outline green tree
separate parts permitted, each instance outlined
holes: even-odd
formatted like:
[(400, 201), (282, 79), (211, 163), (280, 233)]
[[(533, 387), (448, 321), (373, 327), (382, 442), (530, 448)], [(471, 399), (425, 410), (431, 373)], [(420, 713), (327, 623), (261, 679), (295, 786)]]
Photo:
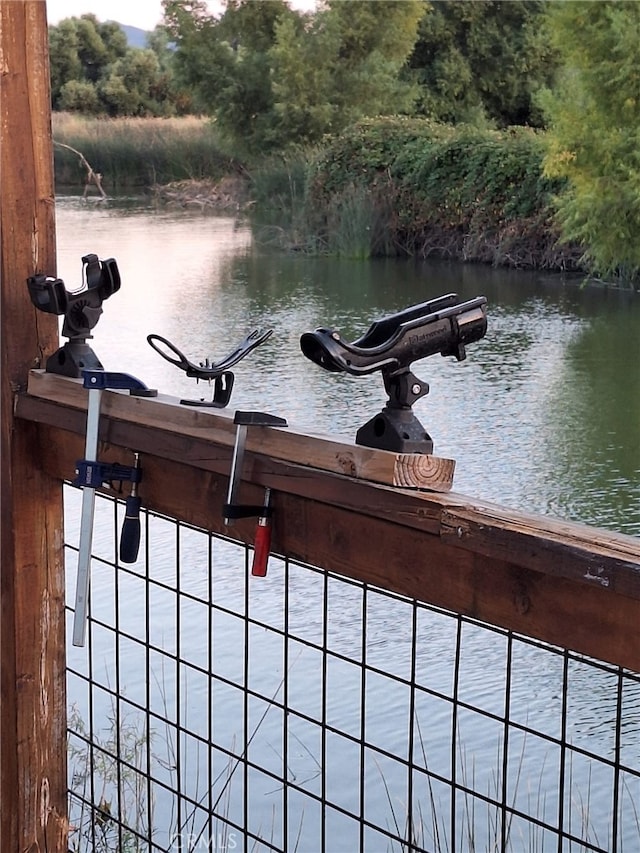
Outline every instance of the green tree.
[(109, 21), (111, 22), (96, 23), (96, 29), (103, 43), (105, 52), (104, 61), (107, 65), (126, 55), (129, 50), (126, 34), (117, 22)]
[(54, 109), (58, 109), (61, 90), (64, 85), (71, 81), (79, 81), (83, 79), (83, 70), (79, 55), (79, 43), (75, 19), (70, 18), (61, 21), (59, 25), (49, 29), (50, 71), (52, 101)]
[(313, 15), (303, 15), (291, 9), (284, 0), (263, 0), (259, 3), (242, 0), (230, 0), (220, 20), (208, 14), (202, 3), (189, 0), (164, 0), (166, 25), (178, 44), (176, 61), (181, 80), (192, 87), (197, 103), (216, 117), (218, 128), (246, 152), (261, 153), (291, 145), (317, 142), (326, 132), (338, 132), (349, 123), (365, 115), (401, 112), (412, 108), (413, 87), (399, 80), (399, 73), (414, 45), (417, 27), (425, 7), (423, 0), (360, 0), (348, 3), (329, 0)]
[[(108, 64), (114, 53), (117, 53), (117, 47), (111, 51), (106, 43), (100, 30), (100, 25), (94, 15), (86, 14), (76, 20), (76, 29), (78, 49), (78, 56), (82, 66), (83, 78), (94, 83), (98, 80), (103, 70)], [(104, 35), (113, 35), (113, 30), (109, 30)]]
[(158, 114), (167, 115), (177, 114), (182, 115), (194, 112), (192, 98), (185, 88), (179, 86), (177, 82), (174, 65), (175, 49), (168, 30), (162, 26), (158, 26), (147, 36), (147, 47), (155, 54), (158, 64), (158, 73), (155, 78), (150, 84), (150, 94), (155, 102), (159, 105), (160, 110)]
[(558, 209), (564, 236), (581, 244), (594, 271), (604, 275), (617, 275), (626, 280), (637, 279), (640, 271), (640, 75), (637, 56), (640, 40), (640, 4), (633, 2), (590, 2), (576, 0), (551, 4), (549, 10), (549, 33), (562, 58), (563, 70), (558, 85), (542, 99), (549, 125), (545, 171), (549, 176), (568, 178), (569, 189), (558, 198)]
[(275, 110), (282, 140), (317, 141), (327, 132), (338, 132), (363, 116), (390, 115), (411, 112), (417, 90), (400, 79), (400, 73), (415, 42), (418, 23), (424, 12), (424, 4), (418, 0), (361, 0), (351, 3), (337, 1), (328, 4), (314, 18), (311, 26), (296, 30), (287, 22), (280, 23), (276, 42), (271, 51), (273, 70), (272, 82), (275, 98)]
[(99, 113), (101, 108), (100, 99), (95, 84), (87, 80), (74, 80), (64, 83), (60, 89), (58, 102), (61, 110), (91, 114)]
[(167, 32), (161, 30), (151, 38), (149, 49), (129, 48), (124, 31), (114, 22), (100, 24), (92, 14), (66, 19), (56, 27), (51, 27), (49, 33), (52, 97), (53, 108), (97, 115), (170, 115), (186, 109), (191, 104), (173, 84), (172, 52), (169, 48)]
[(422, 89), (417, 112), (437, 120), (455, 123), (495, 124), (500, 127), (522, 124), (541, 126), (541, 116), (533, 101), (537, 89), (551, 81), (557, 64), (554, 52), (541, 36), (546, 4), (543, 0), (521, 0), (517, 2), (503, 2), (499, 0), (433, 0), (420, 23), (417, 42), (408, 63), (413, 76)]
[(164, 0), (163, 4), (166, 27), (177, 44), (175, 63), (178, 79), (192, 91), (196, 107), (215, 117), (220, 131), (245, 151), (268, 147), (273, 117), (273, 100), (269, 51), (275, 40), (277, 22), (281, 16), (297, 16), (283, 0), (263, 0), (259, 3), (230, 1), (220, 20), (209, 14), (204, 3), (196, 0)]
[(330, 65), (326, 60), (327, 55), (337, 56), (341, 42), (336, 28), (326, 27), (313, 38), (308, 38), (292, 20), (281, 22), (278, 41), (272, 49), (271, 56), (278, 73), (272, 80), (273, 104), (273, 127), (274, 137), (279, 138), (284, 146), (287, 141), (310, 142), (321, 138), (324, 133), (329, 132), (339, 124), (337, 118), (338, 104), (329, 97), (333, 87), (333, 73)]
[(163, 107), (154, 99), (154, 87), (159, 75), (159, 63), (155, 53), (148, 49), (129, 50), (125, 56), (110, 65), (108, 74), (98, 88), (104, 102), (112, 115), (159, 115)]
[(190, 90), (197, 108), (213, 113), (217, 105), (217, 92), (227, 79), (227, 70), (232, 60), (232, 52), (229, 45), (221, 39), (218, 19), (210, 14), (204, 0), (163, 0), (164, 29), (176, 47), (173, 63), (174, 70), (181, 85)]

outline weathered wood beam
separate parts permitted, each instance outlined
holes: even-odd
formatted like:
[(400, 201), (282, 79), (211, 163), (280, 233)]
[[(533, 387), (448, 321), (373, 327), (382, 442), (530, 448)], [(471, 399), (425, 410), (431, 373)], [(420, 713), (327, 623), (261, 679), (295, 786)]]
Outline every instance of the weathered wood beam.
[[(262, 427), (249, 429), (247, 437), (247, 449), (306, 465), (390, 485), (446, 491), (452, 487), (455, 464), (453, 460), (427, 455), (395, 453), (346, 444), (326, 436), (300, 434), (288, 429)], [(236, 428), (233, 422), (233, 413), (229, 411), (182, 406), (176, 398), (163, 395), (156, 397), (132, 397), (126, 394), (104, 394), (101, 411), (106, 415), (122, 416), (126, 420), (142, 423), (148, 426), (164, 426), (168, 417), (174, 427), (186, 436), (201, 437), (206, 436), (221, 445), (233, 446)], [(53, 400), (75, 409), (86, 410), (87, 392), (83, 387), (81, 379), (71, 379), (40, 370), (31, 372), (29, 380), (29, 392), (43, 399)]]
[(30, 303), (25, 279), (38, 272), (55, 273), (55, 220), (47, 25), (45, 2), (21, 2), (0, 2), (0, 246), (1, 432), (0, 463), (2, 498), (1, 526), (0, 601), (0, 834), (3, 849), (14, 851), (66, 851), (66, 717), (62, 492), (59, 482), (46, 473), (37, 452), (36, 425), (14, 419), (15, 391), (26, 388), (28, 371), (58, 347), (57, 318), (37, 312)]
[[(305, 465), (298, 457), (306, 439), (313, 446), (318, 437), (262, 428), (248, 445), (242, 488), (242, 502), (259, 503), (265, 486), (274, 489), (274, 548), (277, 552), (564, 647), (640, 671), (640, 624), (635, 616), (640, 606), (640, 539), (563, 521), (517, 512), (454, 493), (446, 494), (387, 486), (331, 468), (322, 471), (319, 460), (310, 455)], [(121, 392), (104, 392), (100, 458), (106, 461), (126, 461), (122, 450), (140, 450), (143, 476), (139, 491), (145, 507), (250, 543), (255, 522), (240, 522), (230, 530), (222, 525), (222, 507), (226, 497), (233, 439), (232, 414), (206, 412), (180, 406), (175, 398), (133, 398)], [(51, 387), (79, 381), (55, 377), (54, 383), (36, 372), (29, 393), (17, 398), (17, 415), (40, 424), (41, 457), (50, 475), (72, 479), (76, 460), (82, 457), (85, 409), (50, 399)], [(333, 442), (333, 453), (344, 459), (355, 449), (352, 445)], [(295, 449), (293, 461), (286, 459), (287, 436)]]

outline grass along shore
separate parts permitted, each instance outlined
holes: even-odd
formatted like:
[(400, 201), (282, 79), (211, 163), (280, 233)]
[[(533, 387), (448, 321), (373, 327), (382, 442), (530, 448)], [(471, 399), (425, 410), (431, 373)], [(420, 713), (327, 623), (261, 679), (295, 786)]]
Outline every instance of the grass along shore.
[(87, 179), (86, 163), (60, 144), (76, 149), (100, 176), (107, 195), (142, 189), (152, 192), (159, 203), (185, 207), (245, 211), (249, 208), (277, 211), (282, 226), (273, 230), (273, 240), (285, 250), (363, 258), (378, 256), (440, 257), (509, 267), (583, 273), (580, 247), (562, 244), (554, 216), (553, 195), (562, 189), (542, 175), (543, 138), (523, 127), (502, 132), (444, 126), (424, 120), (393, 118), (362, 121), (319, 149), (271, 157), (254, 164), (235, 161), (210, 119), (200, 117), (99, 119), (54, 112), (53, 125), (56, 187), (84, 187)]
[(238, 170), (238, 164), (223, 150), (211, 121), (200, 117), (166, 118), (85, 118), (74, 114), (53, 112), (52, 119), (56, 186), (83, 187), (87, 177), (87, 170), (76, 154), (55, 144), (60, 143), (81, 152), (93, 170), (102, 176), (102, 184), (107, 193), (114, 193), (133, 188), (147, 188), (176, 181), (195, 180), (217, 180)]

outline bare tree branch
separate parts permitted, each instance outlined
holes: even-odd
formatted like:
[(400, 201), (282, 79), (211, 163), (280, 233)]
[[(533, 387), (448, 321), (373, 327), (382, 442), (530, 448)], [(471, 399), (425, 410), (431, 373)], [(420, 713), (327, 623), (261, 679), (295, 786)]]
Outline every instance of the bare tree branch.
[(92, 182), (94, 183), (104, 199), (108, 198), (102, 186), (102, 175), (95, 172), (83, 154), (74, 148), (66, 144), (54, 140), (53, 144), (59, 147), (64, 148), (72, 152), (78, 156), (81, 164), (87, 171), (87, 176), (83, 196), (86, 197), (88, 192), (89, 187)]

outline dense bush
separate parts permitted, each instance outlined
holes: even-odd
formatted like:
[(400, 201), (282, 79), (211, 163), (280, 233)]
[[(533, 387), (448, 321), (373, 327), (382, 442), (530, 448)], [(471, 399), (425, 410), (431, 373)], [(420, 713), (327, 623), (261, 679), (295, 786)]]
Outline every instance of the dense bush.
[(348, 226), (339, 215), (341, 198), (353, 218), (353, 199), (364, 187), (367, 202), (377, 213), (375, 229), (371, 227), (371, 254), (389, 251), (391, 245), (399, 252), (448, 255), (456, 258), (531, 267), (574, 267), (578, 256), (575, 247), (559, 245), (553, 210), (553, 196), (562, 190), (565, 182), (545, 178), (542, 169), (544, 147), (543, 136), (527, 128), (511, 128), (501, 131), (449, 126), (416, 119), (379, 119), (359, 123), (326, 145), (310, 168), (305, 207), (308, 224), (316, 233), (318, 245), (332, 245), (332, 232)]

